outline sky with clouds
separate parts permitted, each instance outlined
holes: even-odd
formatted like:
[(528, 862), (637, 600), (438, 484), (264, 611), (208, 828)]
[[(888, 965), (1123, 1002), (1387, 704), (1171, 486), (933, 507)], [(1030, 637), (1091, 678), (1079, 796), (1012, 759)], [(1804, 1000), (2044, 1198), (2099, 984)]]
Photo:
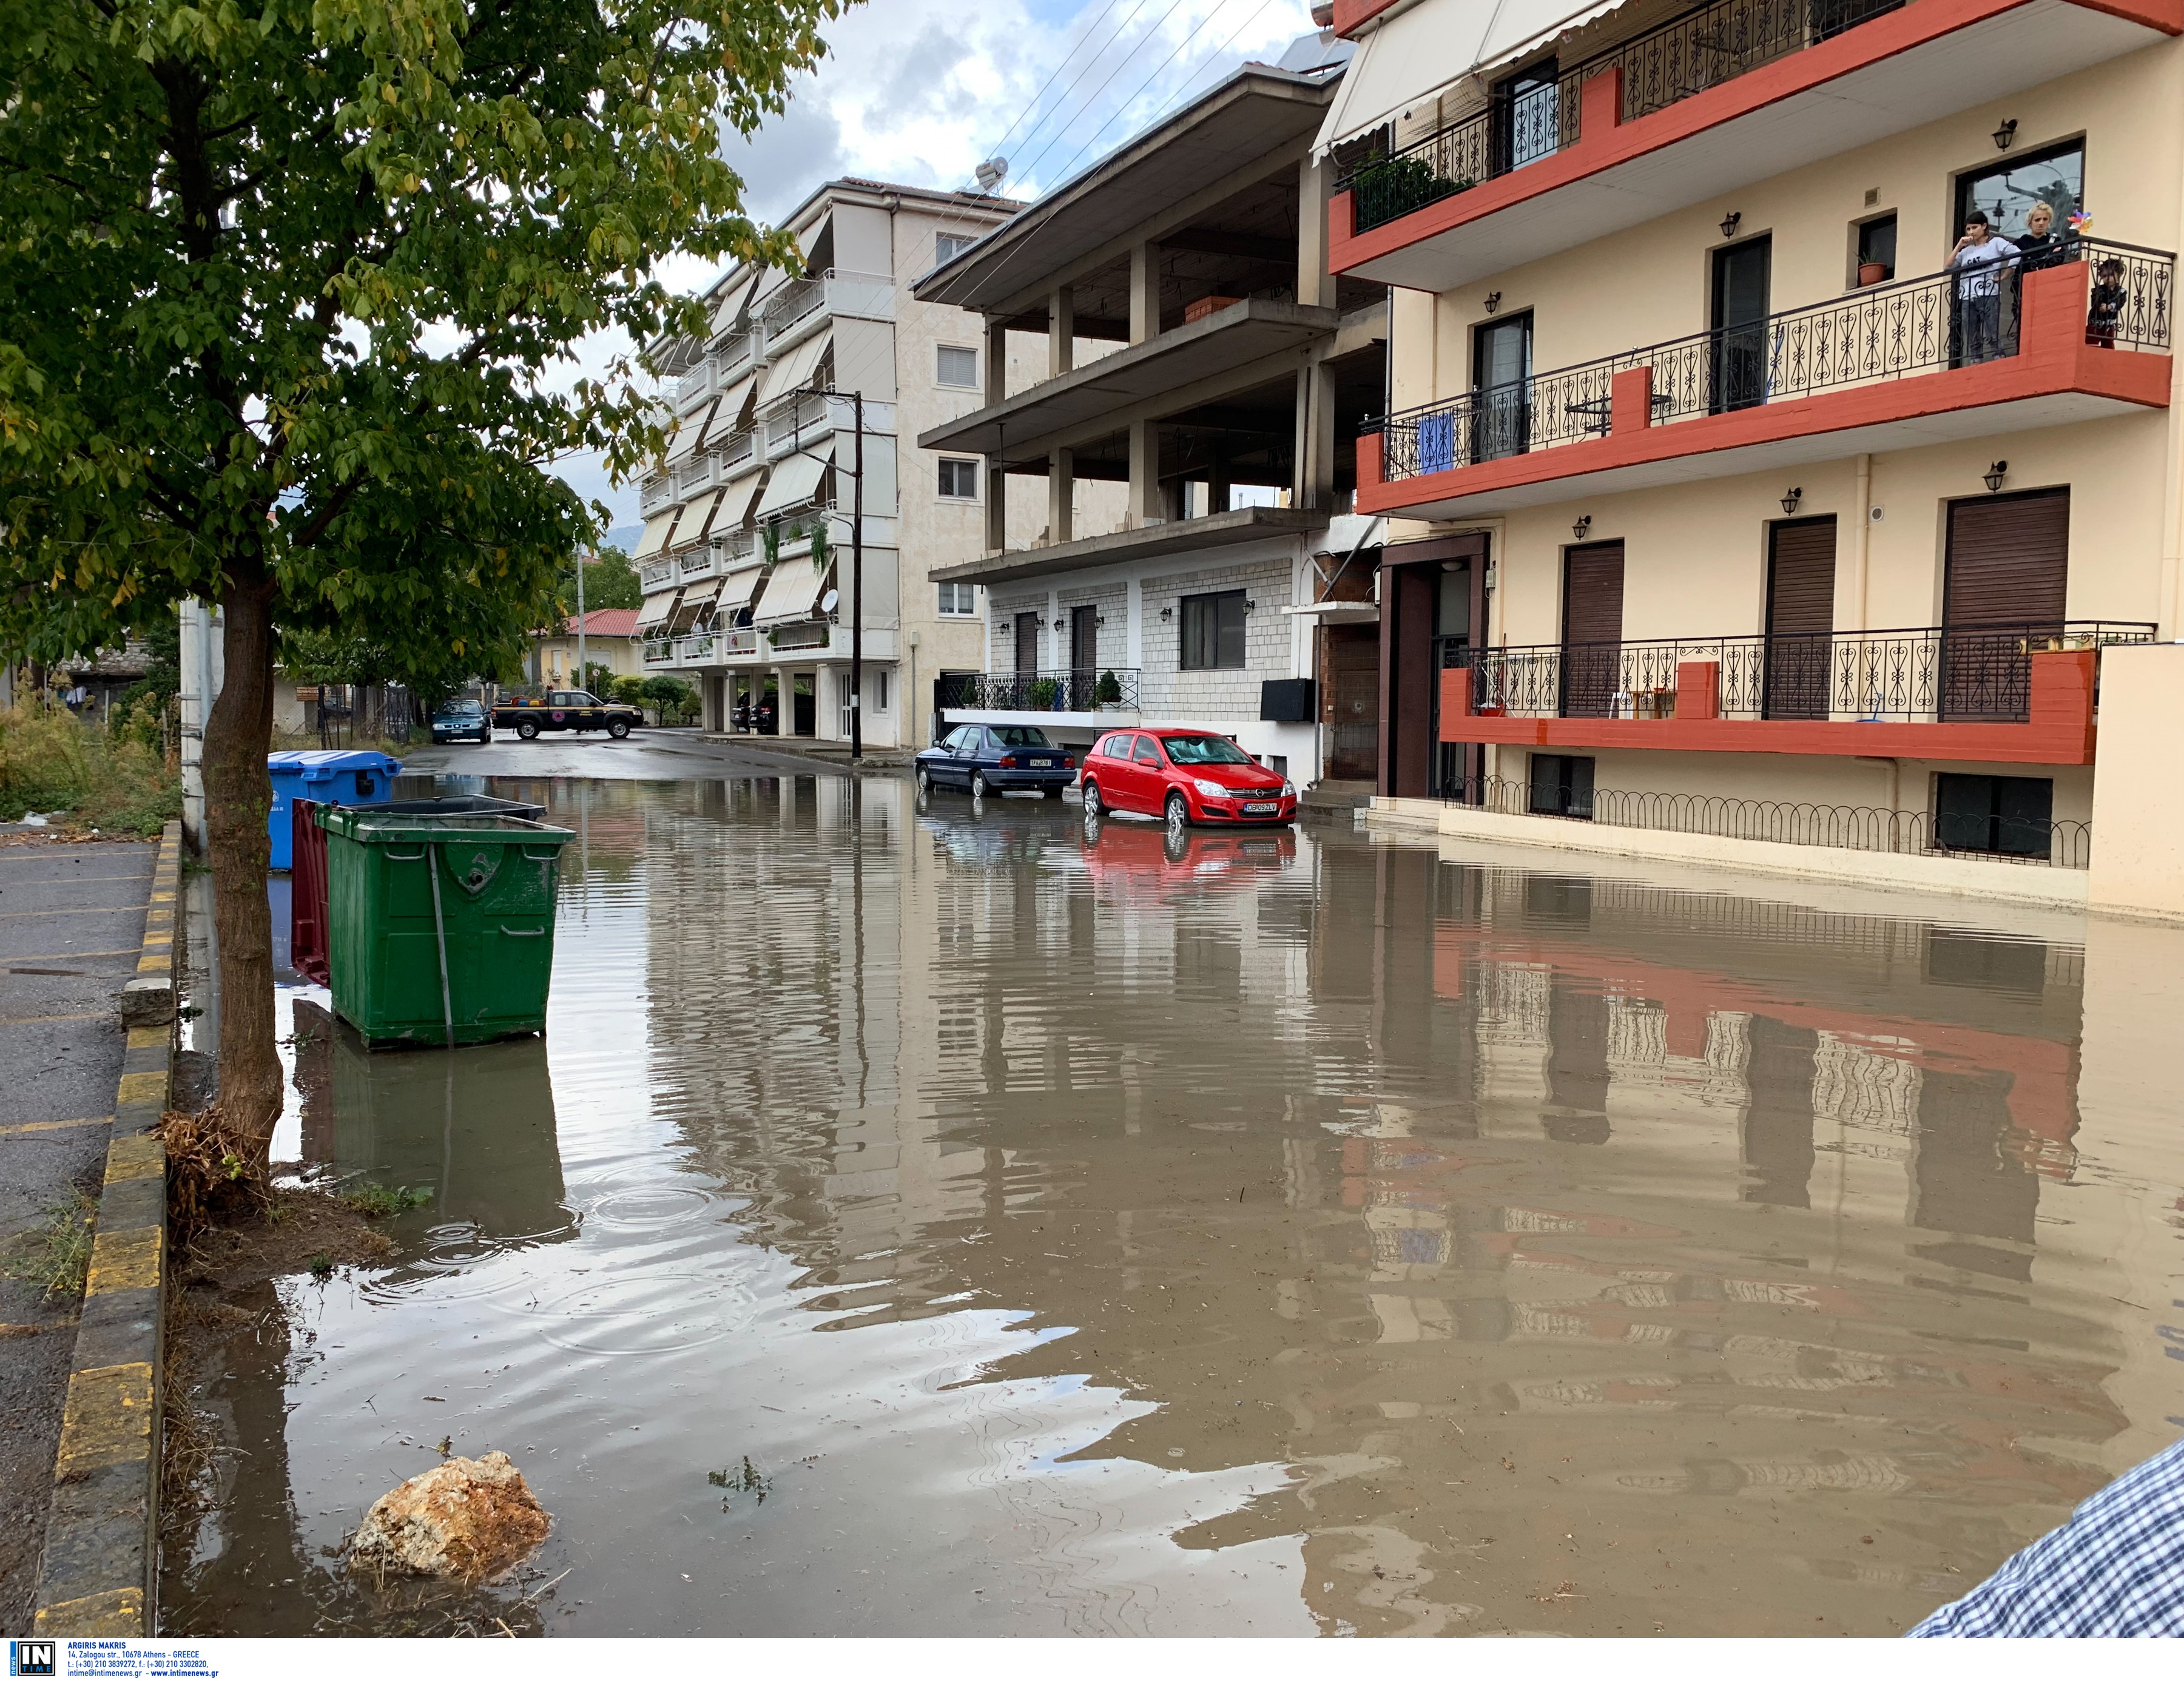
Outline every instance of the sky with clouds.
[[(1011, 165), (1003, 192), (1033, 198), (1107, 153), (1162, 114), (1250, 58), (1272, 60), (1311, 25), (1309, 0), (865, 0), (824, 31), (830, 51), (817, 70), (799, 80), (788, 109), (749, 139), (732, 142), (725, 154), (745, 181), (748, 207), (763, 220), (783, 218), (823, 181), (844, 175), (945, 189), (969, 186), (979, 161), (1000, 154)], [(597, 460), (578, 458), (560, 463), (560, 470), (581, 493), (607, 504), (619, 528), (636, 521), (637, 487), (610, 486)], [(695, 263), (663, 270), (675, 284), (697, 288), (712, 278), (710, 268)], [(585, 365), (597, 367), (623, 346), (605, 341), (586, 347)]]

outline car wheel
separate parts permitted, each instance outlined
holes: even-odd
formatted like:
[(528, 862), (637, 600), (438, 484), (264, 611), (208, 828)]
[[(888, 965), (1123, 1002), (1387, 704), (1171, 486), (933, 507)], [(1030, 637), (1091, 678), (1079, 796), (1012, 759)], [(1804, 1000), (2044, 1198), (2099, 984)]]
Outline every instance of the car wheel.
[(1086, 782), (1083, 787), (1083, 808), (1088, 820), (1095, 820), (1101, 815), (1104, 809), (1100, 792), (1096, 782)]
[(973, 771), (970, 783), (970, 790), (973, 798), (983, 799), (991, 793), (991, 787), (982, 771)]
[(918, 794), (921, 799), (930, 799), (933, 790), (933, 783), (930, 771), (926, 766), (919, 765), (916, 772), (916, 783)]
[(1187, 803), (1181, 793), (1173, 792), (1167, 796), (1165, 804), (1165, 817), (1167, 828), (1173, 833), (1179, 833), (1187, 827), (1190, 820)]
[(540, 730), (535, 721), (526, 719), (519, 721), (516, 726), (516, 732), (520, 739), (526, 741), (536, 740)]
[(608, 726), (608, 732), (612, 739), (620, 740), (626, 738), (630, 732), (630, 726), (627, 720), (616, 719), (610, 721)]

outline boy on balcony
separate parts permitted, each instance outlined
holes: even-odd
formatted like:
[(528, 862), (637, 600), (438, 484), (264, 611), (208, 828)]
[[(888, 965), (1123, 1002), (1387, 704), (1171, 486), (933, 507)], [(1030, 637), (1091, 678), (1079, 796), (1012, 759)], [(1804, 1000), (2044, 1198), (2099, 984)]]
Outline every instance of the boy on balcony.
[(1975, 209), (1967, 214), (1964, 232), (1953, 249), (1946, 268), (1955, 272), (1959, 365), (1983, 363), (2003, 353), (2000, 340), (2001, 275), (2005, 266), (2014, 266), (2019, 258), (2019, 247), (1996, 234), (1987, 214)]

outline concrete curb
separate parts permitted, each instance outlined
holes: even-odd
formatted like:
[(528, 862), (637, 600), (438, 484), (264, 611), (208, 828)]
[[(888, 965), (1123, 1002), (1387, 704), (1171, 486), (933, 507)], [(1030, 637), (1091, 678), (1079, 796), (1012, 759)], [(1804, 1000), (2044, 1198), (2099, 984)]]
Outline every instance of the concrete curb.
[[(116, 1096), (93, 1245), (64, 1413), (35, 1619), (38, 1636), (145, 1637), (154, 1628), (167, 1202), (164, 1147), (154, 1133), (170, 1099), (176, 1025), (172, 1018), (163, 1025), (131, 1027)], [(137, 972), (140, 977), (175, 976), (181, 827), (170, 822), (159, 842)]]

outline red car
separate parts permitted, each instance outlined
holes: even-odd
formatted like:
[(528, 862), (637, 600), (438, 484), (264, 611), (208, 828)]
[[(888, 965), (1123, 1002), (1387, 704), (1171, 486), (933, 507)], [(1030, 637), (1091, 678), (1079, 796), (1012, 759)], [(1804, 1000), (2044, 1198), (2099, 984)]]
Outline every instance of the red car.
[(1095, 742), (1084, 758), (1081, 782), (1085, 812), (1093, 817), (1104, 811), (1134, 812), (1163, 816), (1173, 829), (1194, 822), (1285, 824), (1295, 820), (1297, 791), (1285, 777), (1263, 768), (1228, 738), (1196, 730), (1158, 728), (1111, 731)]

